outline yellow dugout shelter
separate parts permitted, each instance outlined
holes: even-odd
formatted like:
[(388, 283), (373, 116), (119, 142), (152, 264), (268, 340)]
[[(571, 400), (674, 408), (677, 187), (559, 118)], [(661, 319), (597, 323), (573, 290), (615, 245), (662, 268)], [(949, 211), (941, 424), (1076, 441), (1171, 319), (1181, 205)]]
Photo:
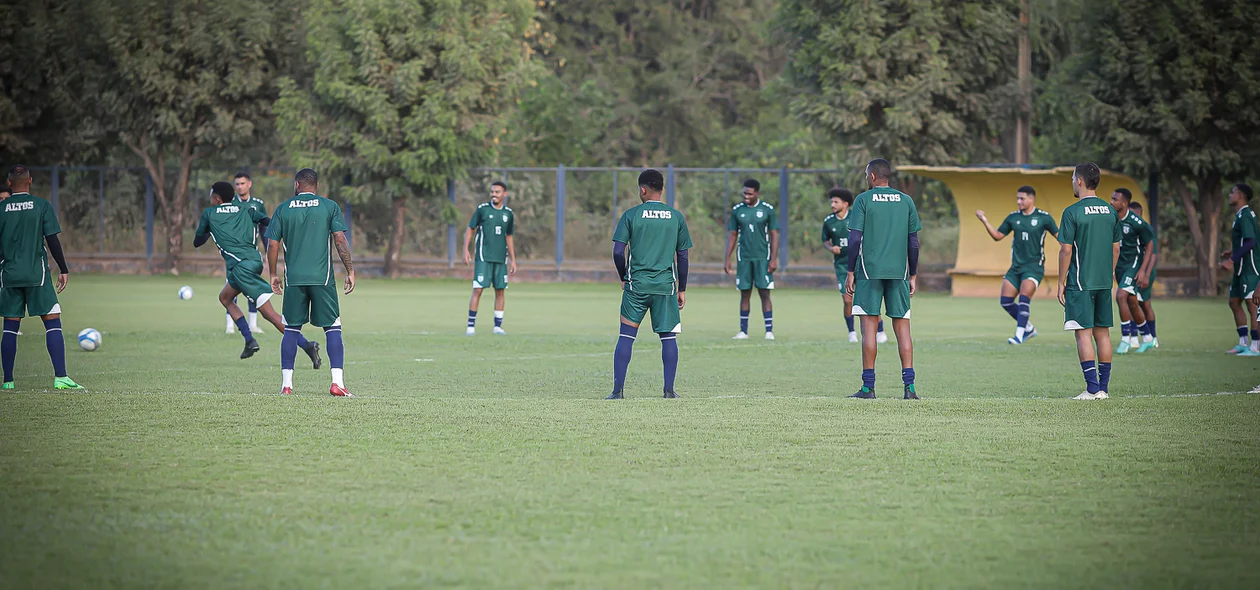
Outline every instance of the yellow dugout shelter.
[[(956, 296), (993, 297), (998, 293), (1004, 275), (1010, 264), (1011, 239), (1009, 235), (1000, 242), (994, 242), (975, 215), (976, 210), (983, 210), (995, 229), (1009, 213), (1016, 210), (1016, 193), (1019, 186), (1028, 185), (1035, 189), (1037, 207), (1050, 213), (1058, 223), (1065, 208), (1075, 202), (1071, 184), (1074, 167), (1061, 167), (1044, 169), (963, 167), (903, 166), (896, 170), (944, 182), (952, 191), (960, 217), (958, 249), (955, 267), (948, 271), (952, 279), (952, 294)], [(1145, 194), (1130, 176), (1104, 170), (1097, 194), (1106, 201), (1117, 188), (1128, 188), (1134, 196), (1133, 200), (1149, 209)], [(1045, 254), (1045, 277), (1036, 293), (1039, 297), (1054, 296), (1058, 278), (1058, 244), (1047, 235)]]

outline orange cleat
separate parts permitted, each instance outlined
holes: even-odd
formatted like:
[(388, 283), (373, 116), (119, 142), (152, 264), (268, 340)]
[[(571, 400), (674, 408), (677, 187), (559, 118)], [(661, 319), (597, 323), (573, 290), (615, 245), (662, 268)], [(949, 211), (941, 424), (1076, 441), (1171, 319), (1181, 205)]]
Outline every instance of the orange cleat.
[(356, 397), (350, 393), (347, 389), (334, 383), (330, 387), (330, 394), (334, 396), (341, 397)]
[(292, 395), (293, 393), (292, 388), (288, 387), (283, 387), (281, 391), (282, 396), (283, 395)]

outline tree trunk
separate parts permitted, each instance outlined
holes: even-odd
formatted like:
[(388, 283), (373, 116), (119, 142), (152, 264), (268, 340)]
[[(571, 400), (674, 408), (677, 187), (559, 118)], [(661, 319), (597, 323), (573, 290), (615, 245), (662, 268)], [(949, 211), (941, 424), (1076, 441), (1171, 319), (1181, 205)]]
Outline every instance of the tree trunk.
[(405, 221), (405, 196), (397, 195), (392, 198), (391, 206), (392, 218), (391, 234), (385, 257), (385, 275), (392, 279), (398, 278), (400, 274), (400, 256), (404, 233)]
[(1220, 176), (1210, 175), (1196, 180), (1198, 194), (1194, 196), (1182, 178), (1175, 176), (1171, 179), (1171, 184), (1183, 206), (1187, 217), (1187, 222), (1195, 246), (1199, 296), (1215, 296), (1217, 292), (1217, 270), (1219, 263), (1220, 214), (1225, 201), (1220, 194)]
[[(163, 268), (154, 270), (179, 275), (183, 241), (182, 233), (186, 212), (187, 191), (192, 165), (196, 157), (193, 152), (191, 139), (185, 139), (179, 155), (179, 169), (174, 187), (168, 186), (163, 149), (160, 143), (155, 146), (151, 146), (147, 137), (141, 137), (138, 142), (125, 137), (124, 141), (132, 151), (141, 157), (149, 174), (154, 180), (155, 191), (167, 240), (167, 254)], [(150, 153), (151, 147), (155, 147), (154, 153)]]

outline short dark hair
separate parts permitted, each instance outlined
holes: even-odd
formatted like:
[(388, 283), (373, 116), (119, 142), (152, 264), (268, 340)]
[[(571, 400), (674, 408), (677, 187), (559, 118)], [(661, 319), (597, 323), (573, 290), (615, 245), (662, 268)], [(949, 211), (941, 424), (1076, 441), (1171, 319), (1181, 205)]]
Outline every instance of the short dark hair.
[(1134, 202), (1130, 204), (1130, 209), (1136, 211), (1140, 215), (1143, 210), (1143, 205), (1139, 202)]
[(758, 180), (752, 179), (748, 179), (744, 181), (743, 186), (745, 188), (750, 188), (755, 191), (760, 192), (761, 186)]
[(1130, 203), (1132, 200), (1132, 193), (1129, 189), (1121, 187), (1116, 189), (1114, 193), (1120, 194), (1123, 199), (1126, 203)]
[(211, 190), (212, 194), (219, 197), (223, 202), (227, 202), (231, 201), (234, 195), (234, 189), (231, 183), (223, 181), (213, 183)]
[(30, 179), (30, 173), (28, 167), (20, 164), (15, 164), (9, 169), (8, 176), (8, 181), (12, 183), (22, 182)]
[(243, 171), (237, 173), (233, 178), (233, 180), (244, 178), (252, 182), (252, 179), (249, 173)]
[(299, 185), (304, 186), (313, 187), (318, 186), (318, 175), (316, 171), (310, 168), (303, 168), (296, 173), (295, 180)]
[(507, 186), (505, 182), (501, 181), (495, 181), (491, 183), (491, 187), (498, 186), (502, 188), (506, 193), (507, 189)]
[(7, 193), (12, 194), (12, 189), (11, 189), (7, 186), (0, 186), (0, 193)]
[(844, 188), (836, 187), (829, 190), (827, 194), (828, 199), (838, 198), (847, 204), (852, 204), (854, 196), (850, 190)]
[(654, 169), (646, 169), (638, 176), (638, 185), (649, 189), (655, 192), (661, 192), (664, 188), (664, 177), (660, 172)]
[(1026, 194), (1030, 196), (1036, 196), (1036, 190), (1031, 186), (1027, 185), (1023, 185), (1017, 189), (1017, 193), (1022, 193)]
[(1244, 196), (1248, 203), (1251, 201), (1254, 194), (1251, 186), (1245, 183), (1239, 183), (1234, 186), (1244, 195)]
[(890, 180), (892, 173), (892, 166), (886, 159), (878, 158), (869, 162), (866, 168), (867, 173), (873, 173), (877, 180)]
[(1097, 165), (1091, 162), (1086, 162), (1076, 166), (1074, 170), (1075, 176), (1083, 182), (1086, 189), (1094, 190), (1098, 188), (1101, 178), (1101, 170)]

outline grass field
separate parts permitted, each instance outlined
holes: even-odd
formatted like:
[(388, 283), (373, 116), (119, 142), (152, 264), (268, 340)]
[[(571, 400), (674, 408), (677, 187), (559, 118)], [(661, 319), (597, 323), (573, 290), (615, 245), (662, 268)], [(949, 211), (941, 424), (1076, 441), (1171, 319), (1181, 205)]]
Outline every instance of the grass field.
[[(1240, 394), (1260, 382), (1260, 360), (1228, 357), (1233, 325), (1223, 300), (1157, 302), (1162, 349), (1144, 356), (1117, 357), (1109, 401), (1072, 402), (1083, 386), (1070, 336), (1060, 332), (1058, 303), (1035, 300), (1032, 314), (1043, 335), (1021, 348), (1004, 343), (1012, 326), (995, 301), (916, 296), (914, 329), (920, 402), (901, 401), (895, 346), (884, 345), (879, 362), (881, 400), (843, 400), (860, 384), (858, 347), (842, 341), (837, 292), (781, 290), (775, 294), (777, 341), (733, 342), (738, 298), (731, 290), (694, 289), (684, 312), (677, 400), (661, 400), (659, 342), (640, 337), (623, 402), (608, 402), (619, 292), (611, 285), (515, 285), (508, 294), (507, 337), (491, 337), (488, 295), (476, 338), (462, 336), (468, 289), (464, 282), (367, 281), (342, 301), (349, 387), (360, 399), (331, 398), (327, 370), (298, 369), (295, 396), (279, 396), (278, 333), (266, 332), (259, 357), (240, 361), (241, 338), (226, 335), (214, 295), (222, 279), (75, 276), (63, 298), (67, 335), (89, 326), (104, 332), (103, 349), (87, 354), (69, 342), (70, 373), (88, 392), (54, 392), (38, 319), (23, 322), (15, 390), (0, 394), (0, 583), (2, 587), (684, 587), (1015, 587), (1258, 587), (1260, 572), (1260, 396)], [(177, 301), (176, 288), (186, 282), (197, 290), (193, 301)]]

